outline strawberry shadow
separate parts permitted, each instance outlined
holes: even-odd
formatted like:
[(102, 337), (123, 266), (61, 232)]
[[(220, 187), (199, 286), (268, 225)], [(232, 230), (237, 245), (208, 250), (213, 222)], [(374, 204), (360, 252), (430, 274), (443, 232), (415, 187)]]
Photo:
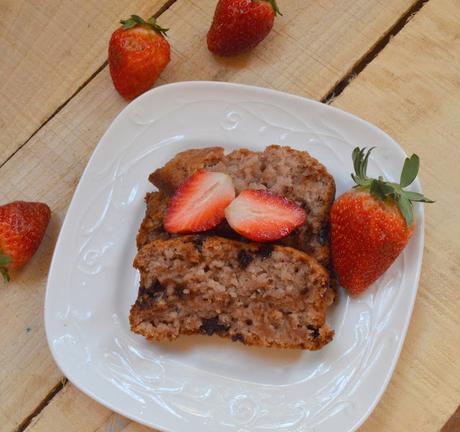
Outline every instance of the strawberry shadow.
[(240, 55), (229, 57), (221, 57), (210, 54), (214, 63), (216, 64), (217, 68), (215, 73), (211, 78), (212, 81), (228, 81), (230, 75), (234, 73), (234, 71), (247, 68), (247, 66), (251, 59), (251, 53), (247, 53), (239, 54)]

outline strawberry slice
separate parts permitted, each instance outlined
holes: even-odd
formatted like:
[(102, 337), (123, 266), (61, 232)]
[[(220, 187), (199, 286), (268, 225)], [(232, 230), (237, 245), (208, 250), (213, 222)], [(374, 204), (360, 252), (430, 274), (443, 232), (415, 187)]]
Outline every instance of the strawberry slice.
[(202, 232), (213, 228), (223, 221), (225, 217), (224, 210), (235, 197), (235, 190), (231, 177), (223, 173), (201, 170), (196, 172), (181, 184), (172, 198), (164, 220), (164, 228), (170, 233), (182, 234)]
[(306, 215), (304, 210), (283, 197), (264, 190), (244, 190), (239, 195), (225, 210), (225, 216), (230, 226), (241, 235), (251, 240), (261, 242), (275, 241), (287, 236), (297, 227), (305, 223)]

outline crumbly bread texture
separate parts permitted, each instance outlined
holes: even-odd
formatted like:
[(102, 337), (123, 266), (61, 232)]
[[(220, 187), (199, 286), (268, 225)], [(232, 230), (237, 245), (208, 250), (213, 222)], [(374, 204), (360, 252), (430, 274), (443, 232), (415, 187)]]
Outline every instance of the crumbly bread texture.
[(166, 213), (169, 200), (168, 196), (162, 192), (151, 192), (146, 194), (145, 198), (146, 208), (145, 216), (141, 224), (136, 240), (138, 249), (154, 240), (161, 239), (166, 239), (170, 238), (170, 234), (165, 231), (163, 225), (164, 217)]
[(180, 153), (166, 164), (164, 168), (154, 171), (149, 177), (149, 181), (153, 183), (159, 190), (164, 192), (169, 195), (172, 195), (182, 182), (194, 173), (195, 171), (213, 166), (220, 162), (224, 156), (224, 149), (220, 147), (211, 147), (209, 148), (192, 149)]
[[(307, 219), (305, 224), (278, 243), (301, 250), (311, 255), (326, 267), (329, 263), (329, 213), (335, 194), (335, 182), (324, 166), (306, 152), (290, 148), (273, 145), (268, 147), (262, 152), (255, 152), (245, 149), (239, 149), (225, 156), (222, 148), (193, 149), (180, 153), (163, 167), (149, 175), (149, 180), (167, 195), (171, 195), (184, 180), (199, 169), (224, 172), (232, 176), (237, 192), (246, 189), (267, 189), (274, 193), (285, 197), (299, 205), (306, 211)], [(223, 226), (224, 233), (229, 231), (227, 227)]]
[(180, 335), (203, 334), (217, 334), (245, 344), (267, 347), (294, 348), (317, 350), (332, 340), (334, 332), (326, 322), (326, 313), (333, 300), (327, 271), (311, 257), (297, 250), (288, 247), (244, 243), (220, 237), (182, 236), (165, 240), (156, 240), (143, 247), (134, 260), (134, 266), (140, 271), (141, 281), (137, 301), (131, 308), (130, 321), (132, 331), (155, 341), (176, 339)]

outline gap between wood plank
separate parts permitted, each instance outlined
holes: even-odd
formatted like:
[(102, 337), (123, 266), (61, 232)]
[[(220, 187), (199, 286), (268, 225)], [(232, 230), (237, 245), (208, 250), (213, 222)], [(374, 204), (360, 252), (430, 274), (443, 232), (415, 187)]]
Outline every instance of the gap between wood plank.
[(15, 432), (22, 432), (29, 426), (32, 421), (50, 402), (65, 386), (68, 382), (67, 378), (63, 377), (59, 383), (54, 387), (51, 390), (35, 409), (34, 411), (21, 422), (15, 430)]
[(455, 432), (460, 430), (460, 404), (459, 406), (443, 427), (440, 432)]
[[(388, 44), (394, 36), (400, 32), (414, 15), (418, 13), (429, 0), (418, 0), (409, 9), (405, 14), (401, 16), (389, 30), (383, 34), (383, 35), (363, 57), (355, 63), (348, 73), (340, 80), (336, 84), (323, 99), (322, 97), (321, 102), (329, 104), (343, 92), (353, 79), (367, 67)], [(64, 102), (32, 133), (30, 137), (11, 154), (0, 166), (0, 168), (4, 165), (19, 151), (45, 126), (82, 90), (107, 66), (108, 62), (106, 60), (88, 79), (84, 81), (72, 95)], [(69, 381), (64, 377), (47, 395), (39, 404), (32, 413), (21, 422), (15, 430), (15, 432), (23, 432), (31, 423), (51, 401), (65, 386)], [(167, 0), (164, 4), (153, 16), (157, 18), (170, 8), (177, 0)]]
[(330, 104), (341, 94), (350, 83), (354, 79), (368, 66), (389, 43), (393, 37), (397, 35), (401, 31), (414, 15), (418, 13), (429, 0), (417, 0), (409, 9), (406, 13), (399, 18), (395, 23), (374, 45), (361, 59), (357, 61), (345, 76), (340, 80), (336, 84), (329, 92), (329, 93), (320, 100), (324, 103)]
[(76, 95), (100, 72), (104, 69), (107, 64), (106, 60), (91, 76), (80, 85), (76, 91), (51, 114), (30, 136), (27, 140), (23, 143), (9, 156), (5, 159), (3, 163), (0, 164), (0, 169), (21, 150), (32, 138), (56, 116)]
[[(83, 82), (71, 96), (59, 106), (56, 109), (49, 117), (45, 119), (43, 123), (30, 135), (28, 139), (24, 142), (9, 156), (0, 164), (0, 169), (13, 157), (44, 127), (77, 95), (108, 65), (107, 59), (101, 66), (97, 68), (95, 72), (91, 74), (91, 76)], [(170, 8), (177, 0), (167, 0), (153, 16), (157, 18)]]

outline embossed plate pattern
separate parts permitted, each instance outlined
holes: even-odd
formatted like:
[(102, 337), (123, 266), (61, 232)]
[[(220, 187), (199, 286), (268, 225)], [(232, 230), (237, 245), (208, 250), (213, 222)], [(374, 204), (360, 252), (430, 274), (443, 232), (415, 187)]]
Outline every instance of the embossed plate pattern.
[[(397, 180), (405, 154), (392, 139), (374, 126), (340, 110), (309, 100), (265, 89), (225, 83), (194, 82), (168, 85), (150, 91), (127, 106), (115, 120), (100, 141), (82, 177), (66, 216), (53, 257), (46, 294), (45, 321), (49, 346), (57, 363), (67, 377), (82, 391), (113, 410), (143, 424), (167, 431), (316, 431), (353, 431), (366, 419), (382, 395), (398, 359), (410, 318), (418, 284), (422, 257), (424, 220), (421, 205), (416, 208), (418, 229), (403, 254), (384, 276), (362, 297), (351, 301), (343, 292), (327, 319), (336, 330), (335, 340), (319, 352), (251, 348), (215, 337), (184, 337), (173, 343), (151, 344), (130, 332), (128, 321), (129, 308), (136, 298), (138, 275), (131, 265), (135, 252), (135, 236), (144, 212), (143, 196), (153, 187), (147, 182), (147, 175), (183, 149), (219, 145), (230, 150), (245, 146), (260, 151), (270, 144), (277, 143), (308, 151), (323, 163), (336, 178), (338, 195), (351, 186), (351, 152), (354, 146), (378, 146), (370, 163), (370, 173)], [(421, 191), (417, 180), (413, 190)]]

